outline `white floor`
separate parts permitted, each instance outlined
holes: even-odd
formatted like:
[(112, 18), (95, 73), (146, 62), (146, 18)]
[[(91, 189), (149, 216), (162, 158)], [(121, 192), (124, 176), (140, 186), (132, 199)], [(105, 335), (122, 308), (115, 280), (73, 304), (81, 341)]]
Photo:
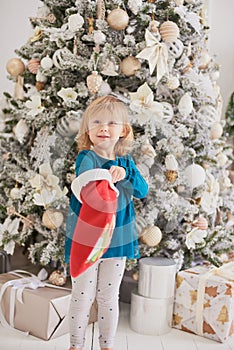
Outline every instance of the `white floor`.
[[(118, 330), (116, 338), (116, 342), (114, 350), (234, 350), (234, 336), (230, 337), (227, 342), (222, 344), (217, 342), (181, 331), (173, 329), (167, 334), (160, 336), (146, 336), (136, 333), (129, 328), (129, 304), (121, 303), (120, 306), (120, 317)], [(65, 335), (50, 341), (44, 341), (32, 336), (25, 336), (17, 334), (13, 331), (10, 331), (0, 326), (0, 350), (67, 350), (69, 347), (69, 334)], [(92, 324), (88, 327), (86, 339), (87, 338), (84, 350), (99, 350), (98, 341), (97, 323), (93, 326)], [(93, 346), (92, 343), (92, 337), (93, 339)]]

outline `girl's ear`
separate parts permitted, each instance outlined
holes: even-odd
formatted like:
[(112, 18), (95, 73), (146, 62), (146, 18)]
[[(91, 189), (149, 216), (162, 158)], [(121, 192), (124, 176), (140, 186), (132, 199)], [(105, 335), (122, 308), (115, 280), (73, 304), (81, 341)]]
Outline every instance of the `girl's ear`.
[(121, 133), (120, 137), (127, 137), (131, 129), (129, 125), (128, 124), (124, 124), (123, 127), (122, 133)]

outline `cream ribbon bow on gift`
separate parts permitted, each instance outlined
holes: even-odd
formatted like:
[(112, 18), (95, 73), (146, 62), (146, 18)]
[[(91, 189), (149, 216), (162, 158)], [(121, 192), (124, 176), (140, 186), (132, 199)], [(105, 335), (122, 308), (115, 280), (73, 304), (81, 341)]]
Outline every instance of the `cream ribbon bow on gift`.
[(154, 71), (156, 67), (157, 71), (157, 84), (161, 79), (164, 75), (168, 75), (168, 67), (167, 63), (168, 57), (168, 50), (166, 44), (162, 43), (159, 42), (155, 36), (151, 34), (151, 33), (147, 28), (145, 34), (146, 47), (140, 53), (136, 55), (136, 58), (140, 58), (143, 59), (148, 60), (149, 64), (150, 74), (152, 74)]

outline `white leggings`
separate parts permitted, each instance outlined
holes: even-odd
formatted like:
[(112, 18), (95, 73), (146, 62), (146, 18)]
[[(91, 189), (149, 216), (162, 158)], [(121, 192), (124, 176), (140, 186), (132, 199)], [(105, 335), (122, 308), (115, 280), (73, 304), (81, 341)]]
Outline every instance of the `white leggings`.
[(73, 348), (81, 348), (84, 346), (85, 338), (85, 332), (88, 324), (91, 306), (96, 296), (98, 308), (99, 341), (101, 348), (113, 347), (114, 339), (117, 328), (119, 313), (119, 307), (118, 303), (119, 295), (119, 289), (125, 267), (126, 258), (108, 258), (106, 259), (100, 259), (79, 276), (76, 278), (72, 278), (72, 295), (69, 313), (70, 335), (70, 346)]

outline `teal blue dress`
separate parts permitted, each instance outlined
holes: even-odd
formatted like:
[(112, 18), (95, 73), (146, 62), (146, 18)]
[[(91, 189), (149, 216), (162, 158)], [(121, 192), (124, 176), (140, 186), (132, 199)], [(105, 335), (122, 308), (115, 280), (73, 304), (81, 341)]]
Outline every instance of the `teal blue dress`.
[[(136, 229), (135, 216), (133, 197), (138, 198), (145, 198), (148, 192), (148, 185), (138, 170), (131, 156), (127, 155), (122, 157), (117, 156), (115, 160), (111, 160), (101, 157), (91, 150), (83, 150), (78, 155), (76, 161), (76, 177), (88, 170), (100, 168), (109, 170), (112, 165), (123, 167), (125, 169), (126, 173), (125, 179), (118, 182), (115, 185), (119, 192), (116, 219), (116, 224), (110, 245), (108, 249), (102, 258), (119, 257), (125, 257), (129, 259), (139, 258), (138, 237)], [(69, 264), (70, 256), (70, 252), (74, 230), (76, 225), (82, 203), (72, 194), (71, 196), (66, 228), (65, 257), (65, 262)]]

